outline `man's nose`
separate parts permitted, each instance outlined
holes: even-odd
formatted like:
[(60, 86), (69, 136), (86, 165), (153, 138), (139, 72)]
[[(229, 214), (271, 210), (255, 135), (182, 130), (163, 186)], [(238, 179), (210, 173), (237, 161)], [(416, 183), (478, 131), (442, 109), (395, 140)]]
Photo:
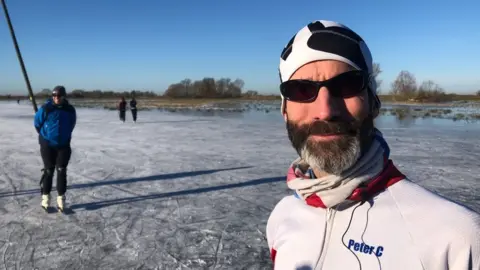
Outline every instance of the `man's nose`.
[(310, 104), (310, 117), (315, 120), (320, 121), (329, 121), (340, 116), (340, 103), (338, 98), (332, 96), (327, 88), (323, 87), (319, 91), (318, 95), (315, 101)]

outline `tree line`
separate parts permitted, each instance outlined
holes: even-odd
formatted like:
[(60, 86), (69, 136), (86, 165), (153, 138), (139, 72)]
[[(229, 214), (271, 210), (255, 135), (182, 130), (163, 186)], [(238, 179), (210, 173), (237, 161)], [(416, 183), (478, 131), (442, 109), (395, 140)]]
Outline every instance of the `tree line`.
[(164, 93), (164, 96), (174, 98), (238, 98), (242, 96), (242, 92), (244, 85), (244, 81), (241, 79), (237, 79), (233, 81), (229, 78), (223, 78), (216, 80), (210, 77), (206, 77), (201, 80), (193, 81), (189, 79), (185, 79), (177, 83), (171, 84)]
[[(398, 75), (396, 79), (392, 82), (391, 87), (390, 94), (395, 101), (403, 101), (426, 102), (448, 102), (454, 100), (455, 94), (447, 94), (443, 88), (432, 80), (428, 80), (422, 81), (420, 85), (418, 85), (416, 80), (415, 75), (408, 71), (402, 70)], [(480, 95), (480, 91), (475, 94)]]
[[(130, 98), (134, 96), (138, 98), (153, 98), (157, 97), (178, 98), (236, 98), (251, 97), (268, 96), (259, 94), (258, 91), (251, 90), (245, 91), (243, 90), (245, 83), (242, 79), (238, 78), (234, 80), (230, 78), (224, 78), (216, 79), (212, 77), (204, 77), (203, 79), (193, 81), (188, 78), (184, 79), (179, 82), (169, 85), (163, 94), (156, 93), (152, 91), (137, 91), (139, 90), (117, 92), (119, 91), (108, 91), (96, 90), (90, 91), (79, 89), (74, 89), (68, 93), (70, 98), (119, 98), (121, 97)], [(381, 85), (381, 81), (376, 78), (381, 72), (379, 64), (374, 64), (374, 76), (377, 80), (377, 85)], [(35, 96), (44, 97), (51, 95), (51, 89), (44, 89)], [(275, 95), (267, 95), (271, 97), (276, 95), (279, 99), (279, 93)]]
[[(172, 84), (162, 94), (151, 91), (141, 91), (137, 90), (127, 91), (113, 91), (91, 90), (76, 89), (67, 92), (70, 98), (118, 98), (122, 97), (129, 98), (133, 97), (140, 98), (159, 98), (163, 97), (168, 98), (230, 98), (261, 97), (266, 96), (260, 94), (256, 91), (251, 90), (245, 91), (243, 89), (245, 84), (243, 80), (238, 78), (234, 80), (227, 78), (216, 79), (211, 77), (206, 77), (202, 79), (193, 81), (187, 78)], [(437, 102), (443, 102), (452, 101), (456, 95), (454, 94), (447, 94), (443, 88), (432, 80), (427, 80), (418, 85), (415, 75), (403, 69), (391, 84), (390, 89), (387, 95), (395, 101)], [(377, 83), (378, 93), (382, 98), (382, 80), (378, 79), (382, 71), (379, 63), (374, 63), (373, 68), (373, 76)], [(47, 97), (51, 95), (51, 89), (44, 89), (36, 94), (37, 97)], [(19, 96), (11, 96), (9, 95), (2, 98), (22, 98)], [(480, 89), (475, 94), (480, 97)], [(268, 95), (271, 97), (275, 96), (279, 97), (279, 93), (275, 95)]]
[[(235, 98), (259, 96), (258, 92), (253, 90), (243, 91), (244, 83), (243, 79), (237, 79), (233, 80), (229, 78), (221, 78), (217, 80), (211, 77), (206, 77), (200, 80), (193, 81), (190, 79), (184, 79), (177, 83), (170, 84), (163, 94), (162, 94), (151, 91), (141, 91), (137, 90), (127, 91), (116, 91), (88, 90), (76, 89), (67, 92), (70, 98), (117, 98), (123, 97), (128, 98), (134, 97), (139, 98), (153, 98), (157, 97), (178, 98)], [(51, 89), (46, 88), (35, 95), (39, 97), (46, 97), (51, 95)]]
[[(414, 74), (406, 70), (402, 70), (391, 84), (388, 94), (394, 101), (403, 101), (426, 102), (447, 102), (454, 101), (458, 95), (453, 93), (447, 94), (443, 88), (432, 80), (425, 80), (418, 84)], [(378, 76), (382, 71), (379, 64), (375, 63), (373, 73), (377, 81), (377, 86), (381, 86), (381, 80), (378, 80)], [(480, 90), (479, 90), (474, 94), (480, 98)], [(380, 96), (382, 96), (381, 89), (379, 89)]]

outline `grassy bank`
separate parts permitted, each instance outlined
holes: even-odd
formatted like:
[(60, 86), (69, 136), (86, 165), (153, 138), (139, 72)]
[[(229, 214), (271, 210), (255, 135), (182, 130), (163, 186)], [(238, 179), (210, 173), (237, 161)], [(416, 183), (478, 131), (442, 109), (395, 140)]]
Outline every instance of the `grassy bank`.
[[(139, 110), (157, 110), (173, 112), (185, 112), (189, 111), (206, 112), (236, 112), (257, 111), (267, 113), (280, 111), (280, 96), (255, 96), (253, 97), (231, 98), (167, 98), (163, 97), (143, 98), (137, 98), (137, 106)], [(480, 104), (475, 96), (467, 96), (467, 99), (458, 99), (460, 102), (440, 103), (421, 103), (415, 102), (393, 101), (389, 98), (382, 98), (383, 106), (381, 110), (381, 115), (388, 115), (397, 117), (398, 119), (419, 118), (443, 118), (445, 119), (475, 121), (480, 120)], [(98, 108), (110, 110), (116, 110), (120, 98), (69, 98), (70, 102), (77, 107), (82, 108)], [(46, 97), (37, 98), (37, 104), (42, 105)], [(17, 100), (10, 99), (11, 103)]]
[(400, 120), (408, 118), (429, 118), (446, 119), (450, 119), (454, 121), (461, 120), (472, 121), (476, 121), (480, 120), (480, 112), (471, 112), (469, 113), (457, 112), (451, 109), (439, 109), (431, 108), (411, 107), (408, 106), (400, 108), (383, 108), (379, 111), (381, 115), (390, 115), (395, 116)]
[[(281, 100), (280, 96), (272, 96), (259, 96), (235, 98), (168, 98), (164, 97), (142, 98), (137, 98), (137, 101), (139, 109), (145, 109), (171, 107), (199, 107), (211, 104), (223, 104), (258, 103), (280, 104)], [(379, 97), (383, 104), (408, 105), (450, 106), (453, 107), (463, 106), (463, 103), (473, 103), (480, 107), (480, 97), (472, 95), (459, 95), (455, 97), (454, 101), (450, 102), (428, 102), (406, 101), (401, 101), (395, 100), (392, 96), (384, 95)], [(116, 108), (116, 104), (119, 102), (119, 98), (75, 98), (70, 100), (78, 106), (96, 106), (101, 105), (107, 109), (111, 109)]]
[[(139, 110), (148, 110), (152, 109), (172, 112), (193, 111), (222, 111), (235, 112), (258, 111), (267, 113), (276, 111), (278, 112), (280, 108), (280, 100), (272, 99), (176, 99), (159, 98), (155, 99), (137, 99)], [(451, 106), (443, 104), (443, 106), (420, 105), (416, 104), (402, 106), (391, 102), (392, 106), (388, 106), (386, 101), (385, 107), (381, 109), (381, 114), (395, 116), (399, 119), (414, 118), (439, 118), (457, 120), (480, 120), (480, 107), (473, 106), (468, 107), (463, 104), (459, 104), (455, 106)], [(118, 99), (75, 99), (71, 102), (79, 107), (99, 107), (110, 110), (116, 110)], [(471, 108), (466, 110), (463, 108)]]
[[(280, 101), (280, 98), (265, 96), (258, 97), (228, 98), (166, 98), (162, 97), (148, 98), (137, 98), (137, 106), (139, 110), (146, 109), (171, 108), (196, 108), (213, 104), (224, 107), (233, 106), (237, 104), (250, 103), (259, 103)], [(72, 104), (82, 107), (102, 107), (106, 109), (116, 109), (119, 99), (117, 98), (83, 98), (81, 99), (69, 99)], [(127, 104), (129, 101), (127, 98)]]
[(452, 94), (448, 94), (447, 97), (448, 101), (442, 102), (435, 102), (423, 101), (425, 102), (414, 100), (408, 100), (397, 96), (391, 95), (379, 95), (379, 97), (382, 102), (395, 103), (416, 104), (443, 104), (451, 102), (480, 102), (480, 96), (474, 95), (466, 95)]

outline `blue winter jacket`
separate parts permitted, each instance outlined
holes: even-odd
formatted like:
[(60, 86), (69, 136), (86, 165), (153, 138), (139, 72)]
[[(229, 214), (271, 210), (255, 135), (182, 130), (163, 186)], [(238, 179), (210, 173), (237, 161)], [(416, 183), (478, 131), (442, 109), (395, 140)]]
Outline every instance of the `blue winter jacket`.
[(42, 138), (47, 141), (50, 146), (56, 147), (69, 145), (71, 140), (72, 133), (76, 124), (76, 111), (73, 106), (69, 104), (66, 100), (61, 104), (54, 104), (52, 99), (50, 99), (36, 112), (34, 120), (34, 125), (37, 131)]

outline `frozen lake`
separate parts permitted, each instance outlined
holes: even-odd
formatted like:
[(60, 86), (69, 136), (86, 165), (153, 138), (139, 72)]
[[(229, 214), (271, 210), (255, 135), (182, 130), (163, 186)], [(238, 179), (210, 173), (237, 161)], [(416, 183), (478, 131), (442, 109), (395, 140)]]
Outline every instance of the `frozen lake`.
[[(117, 112), (98, 109), (77, 109), (78, 121), (72, 144), (73, 153), (69, 168), (67, 199), (75, 213), (70, 215), (46, 214), (40, 207), (39, 180), (42, 166), (36, 132), (33, 126), (33, 111), (30, 105), (0, 102), (0, 269), (271, 269), (270, 256), (265, 237), (265, 226), (271, 209), (288, 191), (284, 182), (287, 167), (296, 155), (288, 140), (283, 120), (278, 111), (235, 113), (173, 113), (154, 111), (139, 111), (139, 122), (133, 124), (128, 113), (126, 123), (118, 122)], [(480, 211), (480, 124), (446, 119), (397, 119), (392, 115), (378, 117), (376, 123), (391, 146), (392, 158), (400, 170), (416, 182), (453, 200)]]

